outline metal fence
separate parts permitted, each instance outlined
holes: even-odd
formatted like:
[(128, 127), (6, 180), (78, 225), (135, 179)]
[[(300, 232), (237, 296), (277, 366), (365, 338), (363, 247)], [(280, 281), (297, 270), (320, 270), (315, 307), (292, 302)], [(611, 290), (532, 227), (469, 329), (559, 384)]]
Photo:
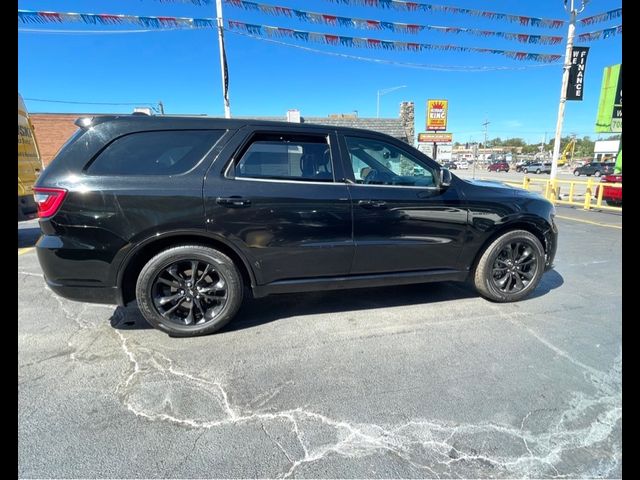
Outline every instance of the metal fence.
[(570, 180), (549, 180), (532, 178), (525, 176), (522, 182), (503, 182), (511, 185), (523, 188), (527, 190), (536, 191), (555, 204), (576, 206), (580, 206), (587, 210), (593, 209), (597, 209), (621, 212), (623, 207), (603, 204), (604, 187), (622, 188), (622, 183), (597, 182), (590, 179), (586, 181)]

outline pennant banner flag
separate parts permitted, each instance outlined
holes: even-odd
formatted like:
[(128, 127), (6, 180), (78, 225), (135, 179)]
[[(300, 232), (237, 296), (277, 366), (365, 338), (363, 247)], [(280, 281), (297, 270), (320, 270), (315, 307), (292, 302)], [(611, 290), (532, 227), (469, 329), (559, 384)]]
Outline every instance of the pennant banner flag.
[(216, 28), (216, 18), (194, 18), (159, 16), (141, 16), (117, 14), (68, 13), (18, 10), (18, 20), (23, 23), (73, 23), (77, 22), (89, 24), (111, 25), (126, 24), (131, 24), (141, 26), (152, 29), (175, 28)]
[(494, 12), (481, 10), (439, 5), (420, 3), (411, 1), (397, 0), (326, 0), (330, 2), (348, 5), (362, 6), (384, 8), (391, 8), (400, 10), (430, 12), (439, 12), (455, 14), (463, 14), (497, 20), (504, 20), (526, 26), (553, 28), (558, 28), (562, 26), (566, 23), (564, 20), (550, 19)]
[(582, 25), (589, 25), (618, 18), (622, 16), (622, 8), (618, 8), (613, 10), (579, 20)]
[(592, 41), (594, 40), (611, 38), (617, 34), (622, 34), (622, 25), (618, 25), (613, 27), (597, 31), (585, 33), (578, 35), (578, 41), (581, 42)]
[(498, 37), (523, 43), (558, 45), (564, 38), (560, 36), (534, 35), (456, 27), (400, 23), (345, 17), (313, 12), (303, 11), (286, 7), (265, 4), (244, 0), (224, 0), (227, 4), (247, 10), (259, 11), (267, 15), (294, 17), (302, 21), (314, 23), (322, 23), (335, 26), (352, 27), (361, 29), (382, 30), (414, 34), (426, 30), (457, 34), (462, 33), (485, 37)]
[(433, 44), (385, 40), (345, 36), (303, 31), (280, 27), (252, 24), (231, 20), (226, 20), (230, 30), (241, 30), (251, 34), (270, 37), (286, 37), (311, 42), (362, 48), (380, 48), (388, 50), (399, 50), (417, 52), (432, 50), (459, 52), (467, 52), (486, 53), (503, 55), (518, 60), (529, 60), (548, 63), (557, 61), (561, 59), (561, 55), (502, 50), (496, 49), (469, 47), (454, 45)]

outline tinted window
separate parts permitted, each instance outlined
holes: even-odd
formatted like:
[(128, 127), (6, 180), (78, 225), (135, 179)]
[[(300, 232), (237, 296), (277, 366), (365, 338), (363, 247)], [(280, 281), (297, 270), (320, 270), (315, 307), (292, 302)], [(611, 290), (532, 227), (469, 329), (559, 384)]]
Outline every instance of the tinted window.
[(198, 163), (220, 138), (224, 132), (220, 130), (198, 130), (188, 131), (171, 131), (141, 132), (127, 135), (119, 138), (106, 147), (92, 163), (87, 168), (88, 173), (99, 175), (173, 175), (186, 172)]
[(356, 183), (363, 184), (422, 186), (435, 186), (434, 169), (406, 152), (389, 143), (382, 141), (358, 137), (345, 137)]
[(242, 178), (254, 178), (333, 182), (333, 174), (330, 150), (326, 136), (260, 134), (255, 136), (250, 144), (235, 166), (235, 176)]

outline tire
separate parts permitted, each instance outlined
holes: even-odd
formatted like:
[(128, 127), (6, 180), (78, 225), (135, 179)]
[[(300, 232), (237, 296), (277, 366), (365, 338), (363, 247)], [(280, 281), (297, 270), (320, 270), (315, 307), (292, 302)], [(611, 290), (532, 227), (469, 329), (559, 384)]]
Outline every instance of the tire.
[[(545, 269), (545, 253), (542, 245), (536, 236), (525, 230), (513, 230), (502, 235), (493, 241), (482, 253), (474, 272), (473, 281), (476, 290), (480, 295), (489, 300), (502, 303), (518, 301), (528, 296), (538, 285)], [(505, 254), (505, 250), (509, 244), (513, 248), (516, 244), (518, 252), (524, 259), (522, 264), (524, 268), (519, 269), (513, 266), (513, 262), (508, 267), (505, 261), (509, 262), (510, 258)], [(508, 277), (503, 291), (497, 282)], [(507, 271), (502, 278), (495, 278), (503, 270)], [(517, 286), (516, 275), (520, 280), (522, 287)], [(530, 248), (530, 254), (526, 257), (524, 253)], [(526, 260), (530, 258), (533, 253), (533, 260)], [(530, 279), (526, 278), (527, 274), (531, 275)], [(512, 267), (514, 273), (509, 272)], [(513, 257), (518, 260), (517, 256)]]
[(541, 173), (541, 170), (540, 169), (536, 169), (536, 172), (534, 173), (539, 174)]
[(575, 175), (573, 176), (579, 176), (581, 175), (579, 171), (578, 170), (574, 170), (573, 174)]
[(528, 169), (523, 169), (522, 171), (525, 175), (529, 173)]
[(597, 169), (594, 173), (595, 178), (596, 177), (600, 177), (601, 176), (601, 172), (598, 170)]
[(617, 207), (622, 207), (622, 202), (620, 201), (609, 200), (605, 200), (606, 204), (610, 206)]
[[(200, 245), (181, 245), (166, 249), (150, 259), (140, 272), (136, 285), (136, 296), (139, 309), (147, 321), (154, 327), (174, 337), (189, 337), (210, 334), (222, 328), (234, 317), (241, 305), (243, 297), (243, 284), (241, 275), (233, 261), (222, 253), (214, 249)], [(193, 282), (193, 269), (197, 281)], [(160, 309), (165, 309), (164, 316)]]

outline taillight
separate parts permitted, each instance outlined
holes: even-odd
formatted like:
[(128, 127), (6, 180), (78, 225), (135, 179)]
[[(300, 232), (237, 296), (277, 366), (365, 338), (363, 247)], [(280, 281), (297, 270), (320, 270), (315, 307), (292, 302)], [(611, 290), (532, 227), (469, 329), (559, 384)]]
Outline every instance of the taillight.
[(53, 216), (57, 212), (67, 193), (67, 190), (59, 188), (46, 188), (34, 187), (34, 198), (37, 205), (38, 215), (39, 218), (45, 218)]

